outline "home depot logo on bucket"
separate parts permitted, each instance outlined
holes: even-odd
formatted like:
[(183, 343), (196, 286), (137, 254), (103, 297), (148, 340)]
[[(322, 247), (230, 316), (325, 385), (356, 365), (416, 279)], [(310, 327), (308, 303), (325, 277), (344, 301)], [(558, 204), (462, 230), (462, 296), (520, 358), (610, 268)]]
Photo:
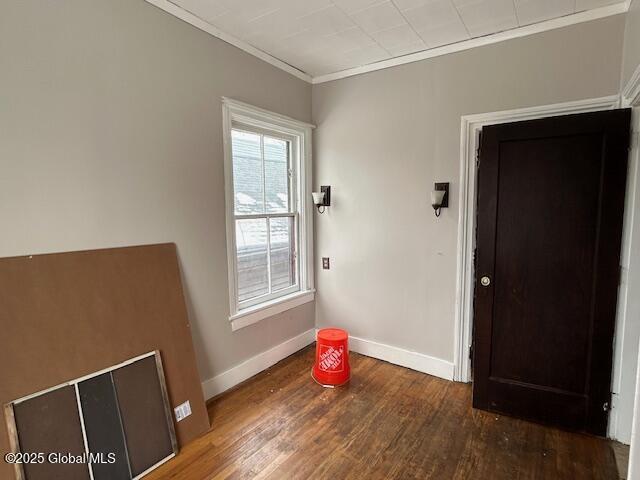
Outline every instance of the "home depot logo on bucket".
[(320, 345), (319, 368), (322, 371), (335, 373), (344, 371), (344, 347), (342, 346), (337, 347), (331, 346)]

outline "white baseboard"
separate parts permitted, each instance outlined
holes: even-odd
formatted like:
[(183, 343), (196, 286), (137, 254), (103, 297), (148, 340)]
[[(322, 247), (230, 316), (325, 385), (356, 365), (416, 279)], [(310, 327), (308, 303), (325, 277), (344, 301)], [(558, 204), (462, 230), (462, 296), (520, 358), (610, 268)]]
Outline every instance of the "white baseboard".
[(214, 377), (202, 382), (202, 386), (205, 399), (209, 399), (227, 390), (275, 364), (281, 360), (307, 346), (315, 341), (315, 329), (311, 329), (278, 345), (249, 359), (238, 365)]
[[(314, 342), (316, 338), (316, 329), (311, 329), (253, 357), (234, 367), (201, 383), (205, 399), (209, 399), (235, 386), (275, 364), (281, 360)], [(448, 380), (453, 380), (453, 363), (420, 353), (356, 337), (350, 336), (349, 341), (350, 350), (368, 356), (434, 376)]]
[(355, 352), (424, 373), (448, 380), (453, 380), (454, 364), (450, 362), (420, 353), (356, 337), (350, 336), (349, 341), (350, 350)]

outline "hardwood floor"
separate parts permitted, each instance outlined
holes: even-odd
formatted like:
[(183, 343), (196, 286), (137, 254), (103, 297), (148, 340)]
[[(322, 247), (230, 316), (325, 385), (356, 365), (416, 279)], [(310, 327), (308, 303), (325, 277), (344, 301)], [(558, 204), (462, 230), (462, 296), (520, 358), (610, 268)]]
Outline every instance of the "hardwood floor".
[(618, 479), (616, 462), (609, 442), (599, 438), (567, 432), (520, 420), (472, 410), (470, 386), (443, 380), (357, 354), (351, 354), (352, 380), (347, 386), (335, 389), (323, 389), (310, 378), (314, 350), (313, 345), (293, 355), (208, 404), (212, 428), (207, 434), (185, 447), (177, 457), (149, 475), (147, 479), (189, 480), (234, 478), (277, 479), (492, 479)]

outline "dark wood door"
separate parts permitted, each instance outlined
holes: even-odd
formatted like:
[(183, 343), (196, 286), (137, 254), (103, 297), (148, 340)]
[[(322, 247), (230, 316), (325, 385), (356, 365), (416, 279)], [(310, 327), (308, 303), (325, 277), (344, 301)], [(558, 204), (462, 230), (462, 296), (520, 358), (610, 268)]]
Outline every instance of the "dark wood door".
[(614, 328), (619, 276), (619, 262), (627, 166), (630, 114), (628, 109), (565, 116), (485, 127), (482, 133), (478, 181), (476, 273), (474, 311), (474, 364), (473, 403), (476, 407), (602, 435), (606, 433), (610, 395)]

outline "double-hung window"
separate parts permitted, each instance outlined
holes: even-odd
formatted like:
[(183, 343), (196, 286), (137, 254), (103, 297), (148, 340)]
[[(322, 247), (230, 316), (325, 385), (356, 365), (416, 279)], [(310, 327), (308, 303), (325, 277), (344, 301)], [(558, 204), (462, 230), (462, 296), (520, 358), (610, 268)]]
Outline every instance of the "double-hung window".
[(311, 251), (311, 217), (309, 213), (310, 181), (310, 126), (306, 124), (228, 99), (223, 99), (225, 147), (225, 162), (230, 298), (230, 317), (234, 330), (313, 299)]

